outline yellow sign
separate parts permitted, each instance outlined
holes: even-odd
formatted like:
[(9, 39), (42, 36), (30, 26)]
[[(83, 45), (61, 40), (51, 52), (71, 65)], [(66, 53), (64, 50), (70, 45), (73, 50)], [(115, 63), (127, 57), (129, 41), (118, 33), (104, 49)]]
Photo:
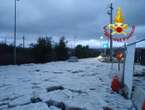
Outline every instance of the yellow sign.
[(110, 24), (107, 26), (110, 30), (111, 28), (113, 32), (111, 33), (112, 35), (117, 34), (122, 34), (127, 35), (128, 33), (124, 31), (128, 29), (128, 24), (124, 24), (124, 20), (122, 12), (122, 9), (119, 7), (116, 14), (114, 21), (114, 24)]

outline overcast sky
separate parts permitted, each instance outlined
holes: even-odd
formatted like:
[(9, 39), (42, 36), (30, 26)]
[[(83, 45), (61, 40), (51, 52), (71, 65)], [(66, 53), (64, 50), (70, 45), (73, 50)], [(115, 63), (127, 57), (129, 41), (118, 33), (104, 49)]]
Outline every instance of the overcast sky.
[[(109, 15), (108, 17), (107, 12), (109, 5), (109, 0), (20, 0), (17, 4), (17, 33), (18, 33), (17, 37), (18, 43), (20, 43), (23, 35), (26, 37), (27, 44), (36, 41), (36, 39), (40, 36), (49, 36), (53, 37), (53, 40), (56, 41), (62, 36), (66, 36), (64, 37), (69, 41), (73, 41), (69, 44), (72, 44), (74, 41), (78, 43), (89, 44), (95, 46), (99, 46), (99, 40), (98, 42), (99, 37), (103, 35), (103, 26), (104, 26), (109, 23)], [(145, 0), (114, 0), (113, 3), (114, 11), (114, 15), (115, 15), (117, 7), (122, 7), (125, 20), (126, 21), (124, 22), (129, 24), (129, 26), (134, 25), (136, 26), (136, 30), (135, 34), (139, 40), (140, 39), (145, 38), (145, 13), (144, 15), (145, 7)], [(5, 40), (6, 38), (8, 42), (13, 42), (13, 35), (14, 13), (14, 0), (0, 0), (0, 40)]]

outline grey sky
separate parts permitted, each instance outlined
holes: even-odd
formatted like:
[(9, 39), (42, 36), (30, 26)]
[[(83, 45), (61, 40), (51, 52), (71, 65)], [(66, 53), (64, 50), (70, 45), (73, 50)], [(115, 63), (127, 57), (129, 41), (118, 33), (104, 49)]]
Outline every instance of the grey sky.
[[(39, 36), (46, 35), (51, 36), (55, 39), (53, 40), (58, 40), (60, 36), (64, 36), (69, 40), (73, 40), (75, 36), (75, 38), (80, 41), (82, 40), (83, 41), (87, 40), (88, 41), (93, 39), (94, 40), (99, 38), (99, 36), (103, 35), (103, 31), (102, 27), (107, 24), (108, 24), (109, 20), (109, 16), (106, 13), (108, 9), (109, 1), (110, 0), (20, 0), (17, 4), (17, 28), (18, 36), (17, 38), (19, 41), (24, 34), (29, 42), (34, 42)], [(137, 39), (140, 39), (144, 37), (145, 21), (145, 13), (144, 15), (145, 8), (144, 3), (145, 5), (145, 0), (115, 0), (113, 1), (114, 7), (114, 15), (118, 6), (122, 7), (123, 11), (123, 14), (125, 18), (125, 22), (129, 24), (130, 26), (135, 23), (136, 27), (136, 31)], [(8, 39), (12, 40), (13, 36), (13, 28), (14, 4), (14, 0), (0, 0), (0, 31), (1, 39), (4, 39), (6, 35)]]

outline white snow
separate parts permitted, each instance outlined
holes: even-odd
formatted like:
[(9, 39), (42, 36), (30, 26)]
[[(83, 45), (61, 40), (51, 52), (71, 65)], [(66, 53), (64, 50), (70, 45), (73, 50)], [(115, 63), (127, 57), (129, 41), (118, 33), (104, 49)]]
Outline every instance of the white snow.
[[(111, 64), (107, 63), (102, 63), (97, 60), (97, 58), (93, 58), (91, 59), (84, 59), (77, 62), (53, 62), (45, 64), (28, 64), (16, 66), (8, 65), (10, 66), (1, 66), (0, 69), (0, 110), (61, 110), (57, 105), (62, 102), (65, 106), (69, 108), (73, 107), (84, 108), (87, 110), (103, 110), (103, 106), (107, 106), (115, 110), (128, 110), (131, 106), (131, 101), (124, 98), (118, 94), (114, 93), (110, 88), (111, 80), (111, 76), (110, 72)], [(63, 89), (54, 90), (47, 92), (47, 88), (50, 88), (54, 86), (62, 86)], [(31, 97), (38, 97), (43, 101), (36, 103), (31, 103)], [(53, 102), (52, 106), (47, 106), (46, 102), (52, 100)]]
[(19, 106), (18, 106), (14, 108), (13, 108), (9, 110), (61, 110), (57, 108), (53, 106), (52, 105), (49, 109), (45, 103), (35, 103), (37, 104), (32, 104), (21, 106), (23, 107)]

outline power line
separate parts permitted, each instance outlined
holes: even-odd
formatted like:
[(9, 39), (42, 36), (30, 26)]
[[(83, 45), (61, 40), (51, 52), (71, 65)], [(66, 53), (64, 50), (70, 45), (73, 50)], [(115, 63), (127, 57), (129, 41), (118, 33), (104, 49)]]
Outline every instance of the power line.
[(135, 45), (135, 44), (145, 41), (145, 39), (142, 39), (128, 44), (125, 45), (128, 46)]

